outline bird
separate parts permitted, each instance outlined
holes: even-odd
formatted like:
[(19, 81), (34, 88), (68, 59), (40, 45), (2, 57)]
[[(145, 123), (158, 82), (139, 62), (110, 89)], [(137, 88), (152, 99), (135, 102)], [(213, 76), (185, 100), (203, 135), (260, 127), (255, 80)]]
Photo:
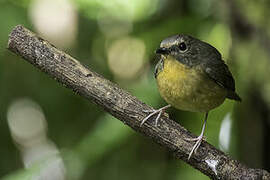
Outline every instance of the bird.
[(219, 106), (227, 99), (238, 101), (242, 100), (235, 90), (235, 81), (228, 67), (225, 63), (219, 51), (211, 45), (189, 35), (182, 34), (178, 34), (166, 38), (162, 41), (156, 51), (156, 58), (158, 62), (155, 67), (155, 71), (154, 73), (160, 95), (169, 104), (156, 110), (145, 111), (151, 113), (141, 121), (141, 126), (151, 117), (156, 115), (155, 123), (156, 127), (163, 112), (171, 106), (177, 109), (186, 111), (197, 112), (205, 113), (201, 132), (199, 136), (195, 138), (186, 138), (187, 141), (196, 142), (189, 154), (188, 159), (189, 160), (199, 147), (204, 138), (204, 134), (209, 112), (211, 110)]

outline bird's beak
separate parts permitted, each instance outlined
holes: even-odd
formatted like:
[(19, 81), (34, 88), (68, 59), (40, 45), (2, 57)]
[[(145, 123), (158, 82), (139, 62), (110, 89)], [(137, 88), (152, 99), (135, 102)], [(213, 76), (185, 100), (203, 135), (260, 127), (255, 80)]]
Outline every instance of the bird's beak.
[(163, 54), (164, 55), (169, 54), (169, 50), (167, 48), (161, 47), (162, 48), (158, 48), (155, 52), (157, 54)]

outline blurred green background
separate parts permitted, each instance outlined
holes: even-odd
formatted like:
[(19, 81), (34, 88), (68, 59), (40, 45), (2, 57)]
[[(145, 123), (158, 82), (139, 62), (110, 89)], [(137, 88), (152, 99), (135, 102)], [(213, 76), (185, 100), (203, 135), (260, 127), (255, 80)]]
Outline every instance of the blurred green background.
[[(0, 0), (0, 144), (0, 178), (6, 180), (18, 179), (22, 180), (43, 178), (48, 179), (69, 179), (73, 180), (90, 179), (132, 180), (143, 179), (147, 180), (208, 179), (207, 177), (179, 160), (175, 160), (169, 152), (126, 126), (95, 105), (87, 101), (60, 85), (52, 79), (6, 49), (9, 33), (15, 25), (21, 24), (30, 29), (105, 77), (115, 82), (146, 103), (157, 108), (165, 105), (157, 90), (153, 74), (155, 62), (153, 53), (163, 38), (179, 33), (189, 34), (212, 44), (220, 51), (235, 77), (237, 91), (243, 99), (242, 104), (228, 100), (221, 106), (212, 111), (209, 116), (206, 132), (208, 142), (249, 166), (255, 168), (263, 168), (270, 171), (270, 55), (270, 10), (270, 1), (232, 0), (108, 0)], [(170, 117), (195, 134), (199, 134), (201, 129), (203, 114), (179, 111), (172, 108), (168, 110)]]

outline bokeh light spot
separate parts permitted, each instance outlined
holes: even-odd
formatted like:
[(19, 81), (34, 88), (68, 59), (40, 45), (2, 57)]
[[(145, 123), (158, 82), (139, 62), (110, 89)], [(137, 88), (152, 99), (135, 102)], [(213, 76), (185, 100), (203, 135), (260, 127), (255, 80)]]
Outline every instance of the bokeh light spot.
[(17, 143), (23, 146), (29, 146), (32, 142), (37, 140), (40, 139), (44, 139), (45, 133), (46, 135), (46, 130), (47, 126), (44, 115), (41, 109), (38, 104), (29, 99), (19, 99), (14, 102), (11, 105), (8, 110), (7, 117), (9, 126), (13, 137), (16, 143)]
[(231, 130), (232, 122), (231, 117), (231, 113), (228, 113), (224, 118), (222, 121), (219, 135), (219, 145), (220, 149), (226, 152), (228, 152), (230, 143)]
[(139, 39), (130, 37), (127, 37), (114, 41), (109, 48), (107, 53), (108, 55), (108, 61), (109, 67), (113, 73), (115, 75), (120, 78), (125, 79), (133, 78), (133, 77), (137, 76), (143, 65), (145, 53), (145, 45), (143, 41)]
[(29, 9), (29, 15), (32, 22), (34, 26), (40, 35), (51, 42), (57, 46), (62, 48), (66, 48), (70, 47), (74, 43), (77, 33), (77, 12), (75, 8), (71, 2), (67, 0), (34, 0), (31, 5)]

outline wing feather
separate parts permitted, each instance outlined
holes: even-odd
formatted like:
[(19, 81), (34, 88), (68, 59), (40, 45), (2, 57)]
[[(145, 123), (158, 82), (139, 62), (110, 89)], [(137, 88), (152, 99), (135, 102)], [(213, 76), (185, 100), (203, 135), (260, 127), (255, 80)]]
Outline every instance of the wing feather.
[(233, 77), (228, 67), (223, 60), (217, 60), (213, 61), (209, 61), (203, 65), (205, 73), (207, 74), (209, 78), (213, 80), (219, 85), (229, 91), (228, 92), (227, 98), (232, 99), (239, 101), (241, 101), (241, 99), (237, 94), (235, 91), (235, 82)]

